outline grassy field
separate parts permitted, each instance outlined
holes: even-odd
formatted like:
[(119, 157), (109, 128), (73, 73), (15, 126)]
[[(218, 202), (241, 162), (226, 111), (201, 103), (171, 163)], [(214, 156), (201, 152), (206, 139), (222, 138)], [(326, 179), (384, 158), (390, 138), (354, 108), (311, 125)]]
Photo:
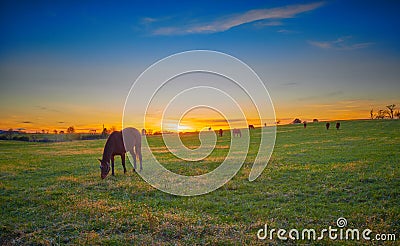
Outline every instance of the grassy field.
[[(116, 165), (116, 176), (101, 180), (98, 160), (101, 156), (105, 140), (76, 141), (53, 143), (40, 143), (9, 141), (0, 141), (0, 244), (133, 244), (137, 245), (202, 244), (254, 245), (261, 244), (280, 244), (284, 242), (276, 238), (262, 241), (257, 239), (257, 231), (266, 224), (271, 228), (297, 229), (312, 228), (318, 231), (330, 226), (335, 227), (338, 217), (347, 218), (349, 228), (371, 229), (373, 233), (396, 233), (397, 242), (385, 242), (393, 245), (398, 243), (400, 234), (400, 120), (374, 120), (370, 121), (343, 121), (339, 132), (335, 129), (326, 130), (324, 123), (309, 124), (305, 130), (302, 125), (278, 126), (277, 141), (271, 160), (261, 176), (255, 182), (249, 182), (248, 177), (259, 139), (259, 130), (252, 131), (252, 145), (244, 166), (234, 178), (224, 186), (212, 193), (195, 197), (180, 197), (167, 194), (153, 188), (145, 182), (128, 166), (128, 172), (125, 176), (118, 157)], [(229, 146), (229, 133), (218, 140), (218, 148), (205, 160), (190, 165), (175, 159), (166, 150), (159, 136), (149, 137), (149, 141), (156, 155), (168, 169), (178, 173), (193, 175), (201, 174), (217, 167), (226, 154)], [(374, 241), (333, 241), (326, 238), (322, 241), (286, 241), (290, 244), (374, 244)], [(199, 144), (197, 137), (190, 135), (183, 135), (183, 142), (193, 147)]]

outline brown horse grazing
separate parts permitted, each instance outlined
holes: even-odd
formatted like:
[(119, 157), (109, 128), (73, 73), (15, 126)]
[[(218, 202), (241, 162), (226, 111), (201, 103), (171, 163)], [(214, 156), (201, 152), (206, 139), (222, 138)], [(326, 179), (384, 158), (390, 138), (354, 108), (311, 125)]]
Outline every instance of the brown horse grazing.
[(254, 125), (248, 125), (248, 128), (251, 129), (255, 129)]
[(233, 131), (233, 136), (236, 137), (236, 136), (241, 137), (242, 136), (241, 131), (240, 129), (234, 128)]
[(337, 122), (336, 125), (336, 129), (339, 130), (340, 126), (340, 122)]
[[(108, 138), (105, 145), (102, 159), (100, 160), (101, 178), (104, 179), (108, 174), (110, 170), (110, 161), (111, 159), (112, 175), (114, 176), (114, 155), (121, 155), (122, 165), (124, 169), (124, 173), (126, 173), (125, 160), (125, 154), (128, 150), (130, 152), (134, 160), (134, 168), (136, 171), (136, 155), (138, 155), (140, 163), (140, 172), (142, 169), (142, 165), (141, 142), (141, 134), (137, 129), (133, 128), (126, 128), (121, 131), (116, 131), (112, 133)], [(123, 136), (126, 138), (125, 141), (126, 148), (125, 149)]]

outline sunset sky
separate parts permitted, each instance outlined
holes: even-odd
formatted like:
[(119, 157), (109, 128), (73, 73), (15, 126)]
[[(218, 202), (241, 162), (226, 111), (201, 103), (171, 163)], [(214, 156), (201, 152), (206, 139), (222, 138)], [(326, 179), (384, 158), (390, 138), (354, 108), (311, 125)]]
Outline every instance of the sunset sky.
[[(238, 58), (250, 66), (260, 77), (268, 89), (276, 111), (276, 118), (284, 123), (294, 119), (311, 120), (315, 118), (322, 120), (355, 119), (368, 118), (371, 108), (377, 110), (394, 103), (400, 109), (400, 17), (400, 1), (290, 1), (274, 0), (270, 1), (157, 1), (120, 1), (98, 4), (94, 1), (1, 1), (0, 6), (0, 113), (0, 129), (53, 130), (65, 130), (69, 126), (73, 126), (79, 131), (94, 129), (100, 130), (102, 126), (120, 128), (125, 99), (132, 84), (145, 69), (159, 60), (178, 52), (201, 49), (223, 52)], [(200, 118), (193, 111), (185, 121), (194, 130), (221, 121), (219, 114), (199, 112)], [(191, 126), (190, 118), (198, 120)]]

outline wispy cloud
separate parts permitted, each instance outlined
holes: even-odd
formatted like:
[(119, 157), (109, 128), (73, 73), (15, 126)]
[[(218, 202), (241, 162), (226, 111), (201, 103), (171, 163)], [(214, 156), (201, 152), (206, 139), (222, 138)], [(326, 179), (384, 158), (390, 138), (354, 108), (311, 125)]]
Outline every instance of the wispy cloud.
[(254, 25), (255, 27), (259, 27), (262, 28), (260, 27), (271, 26), (281, 26), (284, 24), (280, 21), (273, 21), (268, 20), (264, 21), (257, 21)]
[(374, 44), (373, 42), (352, 43), (350, 41), (352, 37), (351, 36), (347, 36), (345, 37), (341, 37), (335, 40), (329, 41), (309, 41), (309, 44), (316, 47), (323, 49), (348, 50), (353, 50), (366, 48)]
[(281, 84), (282, 86), (289, 87), (297, 86), (299, 83), (295, 82), (289, 82)]
[(61, 112), (60, 110), (52, 108), (49, 108), (45, 106), (39, 105), (35, 106), (34, 107), (34, 108), (39, 110), (46, 111), (57, 112)]
[(291, 34), (300, 33), (298, 31), (283, 29), (281, 29), (277, 31), (278, 33), (287, 34)]
[(344, 107), (347, 110), (357, 108), (364, 109), (366, 104), (367, 105), (371, 105), (371, 103), (375, 102), (375, 100), (369, 99), (338, 99), (332, 96), (336, 94), (343, 94), (340, 91), (336, 92), (329, 93), (326, 95), (332, 95), (331, 98), (332, 100), (328, 103), (314, 103), (305, 105), (306, 107), (317, 108), (330, 108), (335, 109), (340, 108), (342, 111)]
[(144, 24), (149, 24), (159, 21), (155, 18), (147, 17), (144, 18), (140, 21)]
[(157, 29), (152, 32), (153, 35), (183, 35), (194, 34), (213, 33), (222, 32), (243, 24), (266, 20), (270, 20), (270, 22), (265, 22), (265, 26), (272, 25), (280, 25), (279, 20), (296, 17), (296, 15), (316, 9), (322, 6), (325, 2), (318, 2), (314, 3), (295, 5), (290, 5), (281, 7), (265, 9), (255, 9), (239, 14), (224, 16), (216, 20), (210, 22), (198, 23), (189, 25), (162, 27)]
[(307, 101), (320, 99), (335, 98), (344, 94), (344, 92), (340, 90), (338, 91), (334, 91), (326, 93), (325, 93), (314, 95), (309, 96), (305, 97), (301, 97), (296, 100), (301, 101)]

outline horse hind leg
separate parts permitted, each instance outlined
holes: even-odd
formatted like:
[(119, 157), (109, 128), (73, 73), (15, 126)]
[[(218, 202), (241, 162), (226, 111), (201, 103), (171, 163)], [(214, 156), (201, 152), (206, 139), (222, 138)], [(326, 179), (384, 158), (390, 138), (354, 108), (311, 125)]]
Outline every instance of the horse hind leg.
[(135, 171), (137, 167), (136, 166), (136, 155), (134, 150), (132, 149), (130, 152), (132, 156), (134, 164), (134, 171)]
[(127, 170), (126, 171), (125, 161), (126, 157), (125, 159), (125, 154), (122, 154), (121, 157), (122, 165), (124, 170), (124, 174), (125, 174)]
[(111, 158), (111, 162), (112, 172), (112, 176), (115, 176), (114, 171), (114, 155), (112, 155)]
[[(134, 149), (134, 150), (139, 159), (140, 163), (140, 171), (142, 171), (142, 160), (141, 145), (141, 141), (139, 141), (135, 144)], [(135, 164), (135, 168), (136, 170), (136, 166)]]
[(142, 171), (142, 155), (140, 147), (137, 152), (139, 158), (140, 164), (140, 171)]

